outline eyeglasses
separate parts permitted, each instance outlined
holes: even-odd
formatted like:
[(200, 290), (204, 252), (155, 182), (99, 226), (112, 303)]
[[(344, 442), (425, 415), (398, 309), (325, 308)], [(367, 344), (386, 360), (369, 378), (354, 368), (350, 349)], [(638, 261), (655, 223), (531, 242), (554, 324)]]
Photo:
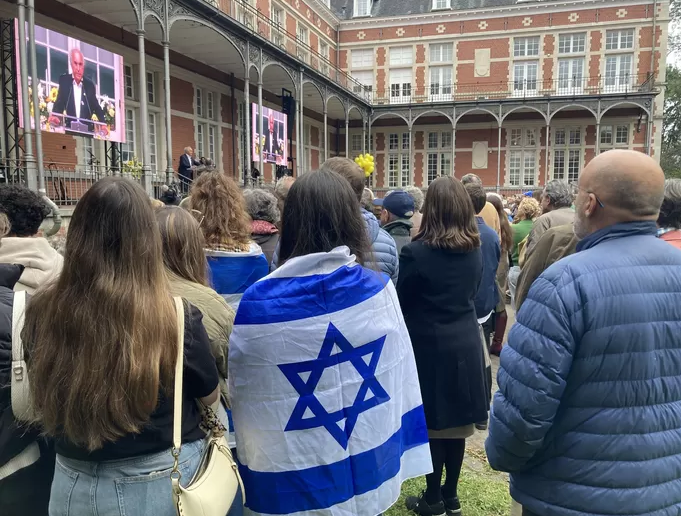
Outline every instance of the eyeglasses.
[(569, 183), (570, 186), (572, 190), (572, 195), (574, 196), (578, 195), (579, 191), (579, 190), (583, 190), (585, 192), (589, 194), (593, 194), (598, 204), (601, 208), (605, 208), (604, 204), (598, 196), (593, 192), (585, 189), (579, 186), (579, 184), (575, 181)]

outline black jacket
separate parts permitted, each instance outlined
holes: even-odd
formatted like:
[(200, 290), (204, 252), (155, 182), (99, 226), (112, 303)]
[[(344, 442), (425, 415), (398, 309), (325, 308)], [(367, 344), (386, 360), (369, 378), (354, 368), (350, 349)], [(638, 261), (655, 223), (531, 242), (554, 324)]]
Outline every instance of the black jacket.
[(37, 441), (41, 450), (41, 459), (32, 465), (19, 471), (0, 481), (0, 513), (4, 516), (25, 515), (38, 516), (47, 515), (50, 487), (54, 470), (54, 461), (55, 453), (52, 445), (38, 436), (38, 431), (17, 426), (11, 407), (11, 344), (13, 293), (13, 288), (24, 270), (22, 265), (0, 264), (0, 465), (4, 465), (26, 448), (30, 444)]
[(443, 430), (486, 420), (489, 405), (484, 380), (484, 356), (474, 302), (482, 274), (482, 254), (480, 249), (465, 253), (449, 250), (432, 248), (416, 240), (402, 248), (397, 292), (414, 350), (428, 430)]
[(103, 110), (100, 106), (96, 96), (96, 90), (95, 85), (90, 79), (83, 77), (81, 82), (82, 90), (81, 99), (74, 99), (73, 82), (73, 76), (70, 74), (62, 74), (59, 79), (59, 85), (57, 97), (54, 103), (52, 113), (56, 115), (62, 115), (65, 111), (67, 116), (76, 117), (75, 102), (80, 100), (81, 104), (80, 111), (80, 119), (90, 121), (93, 114), (97, 116), (99, 122), (105, 122)]
[(400, 254), (402, 247), (411, 242), (411, 231), (413, 224), (409, 219), (397, 219), (384, 225), (383, 228), (386, 232), (392, 236), (396, 244), (398, 255)]

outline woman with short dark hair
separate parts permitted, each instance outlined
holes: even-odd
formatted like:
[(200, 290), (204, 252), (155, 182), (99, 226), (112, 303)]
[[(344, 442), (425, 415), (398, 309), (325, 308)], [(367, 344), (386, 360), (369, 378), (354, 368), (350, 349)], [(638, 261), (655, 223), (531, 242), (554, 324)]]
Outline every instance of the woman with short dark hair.
[[(457, 485), (465, 451), (465, 439), (474, 433), (474, 423), (486, 420), (489, 406), (484, 377), (484, 356), (474, 302), (482, 276), (483, 267), (480, 236), (471, 199), (461, 182), (451, 177), (441, 177), (432, 182), (427, 191), (420, 230), (413, 242), (402, 248), (397, 292), (414, 350), (425, 411), (434, 472), (426, 476), (427, 489), (422, 496), (407, 498), (407, 508), (422, 515), (460, 514), (460, 507), (457, 492)], [(447, 472), (445, 485), (441, 486), (443, 466)]]
[(2, 185), (0, 189), (0, 212), (4, 212), (9, 221), (10, 228), (9, 233), (3, 240), (3, 244), (0, 250), (0, 263), (6, 263), (24, 265), (24, 270), (19, 280), (14, 287), (15, 291), (25, 290), (30, 294), (35, 292), (39, 288), (55, 279), (61, 271), (63, 264), (63, 258), (50, 244), (45, 238), (37, 236), (41, 224), (51, 211), (40, 195), (21, 185)]
[(681, 179), (673, 178), (665, 180), (664, 196), (657, 223), (659, 227), (658, 236), (681, 250)]

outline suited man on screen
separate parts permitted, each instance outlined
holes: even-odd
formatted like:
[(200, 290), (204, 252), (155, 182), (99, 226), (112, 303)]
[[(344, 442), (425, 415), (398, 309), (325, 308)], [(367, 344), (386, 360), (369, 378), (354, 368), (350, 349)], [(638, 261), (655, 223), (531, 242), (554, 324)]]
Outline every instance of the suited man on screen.
[[(64, 120), (61, 115), (65, 114), (70, 117), (74, 117), (83, 121), (91, 121), (94, 114), (99, 122), (104, 122), (105, 118), (96, 96), (95, 84), (89, 79), (84, 76), (85, 61), (81, 50), (73, 48), (70, 53), (71, 74), (60, 75), (58, 93), (49, 120), (50, 125), (59, 125), (65, 123), (68, 130), (71, 119)], [(87, 125), (92, 131), (92, 124)]]

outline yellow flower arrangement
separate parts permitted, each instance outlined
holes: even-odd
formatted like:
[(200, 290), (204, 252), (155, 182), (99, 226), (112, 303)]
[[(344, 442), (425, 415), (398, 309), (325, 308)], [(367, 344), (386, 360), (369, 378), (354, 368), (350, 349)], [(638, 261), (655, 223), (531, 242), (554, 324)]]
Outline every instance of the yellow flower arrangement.
[(52, 87), (50, 91), (49, 97), (49, 101), (52, 102), (56, 102), (58, 94), (58, 88), (54, 87)]
[(100, 121), (99, 120), (96, 114), (92, 114), (91, 119), (92, 121), (96, 122)]

